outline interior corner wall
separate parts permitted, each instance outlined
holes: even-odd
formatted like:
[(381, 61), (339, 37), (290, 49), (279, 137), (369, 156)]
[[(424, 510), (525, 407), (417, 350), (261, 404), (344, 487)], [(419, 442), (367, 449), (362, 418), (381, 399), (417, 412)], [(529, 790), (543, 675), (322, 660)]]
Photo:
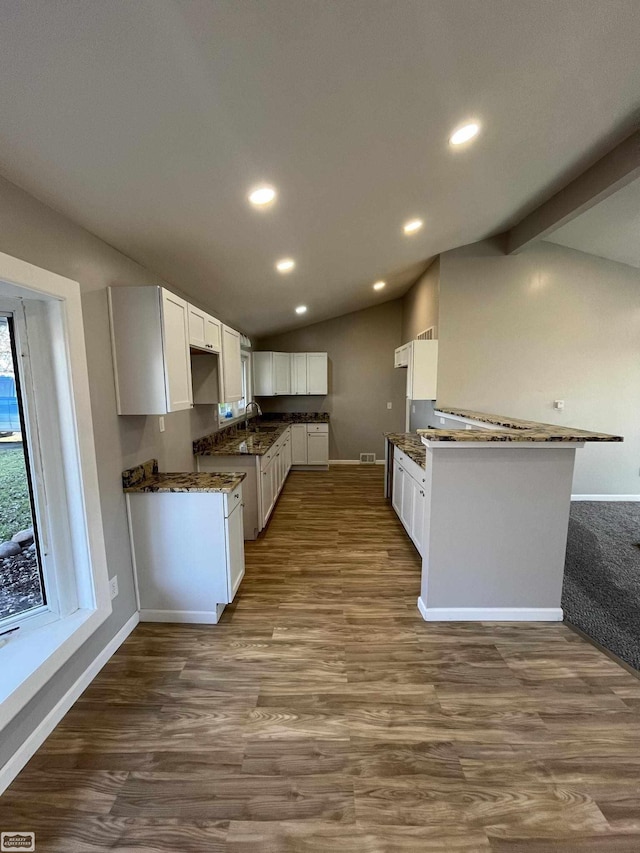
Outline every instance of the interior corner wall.
[(438, 256), (405, 295), (402, 300), (402, 343), (414, 340), (419, 333), (432, 326), (438, 326), (439, 310), (440, 266), (440, 259)]
[[(375, 452), (378, 458), (384, 458), (384, 432), (404, 431), (405, 409), (406, 370), (394, 369), (394, 349), (401, 344), (402, 314), (402, 300), (396, 300), (260, 340), (256, 349), (265, 351), (304, 352), (327, 352), (329, 361), (329, 394), (320, 397), (304, 396), (259, 397), (259, 401), (264, 411), (326, 411), (330, 413), (330, 460), (358, 460), (360, 452)], [(386, 407), (390, 401), (392, 409)]]
[[(498, 247), (485, 242), (441, 255), (438, 390), (439, 403), (625, 436), (622, 444), (589, 444), (577, 451), (573, 494), (637, 496), (640, 492), (640, 431), (637, 424), (640, 407), (640, 270), (543, 241), (516, 255), (505, 256)], [(565, 400), (564, 411), (553, 409), (553, 400)]]
[(137, 610), (133, 582), (132, 561), (121, 472), (125, 468), (153, 457), (158, 458), (163, 470), (194, 470), (191, 440), (217, 428), (217, 405), (166, 415), (166, 433), (159, 433), (158, 417), (121, 417), (117, 416), (107, 301), (106, 286), (167, 284), (153, 274), (77, 225), (5, 180), (0, 179), (0, 251), (79, 282), (81, 291), (101, 507), (109, 575), (118, 575), (119, 594), (112, 602), (113, 612), (99, 629), (3, 731), (0, 743), (0, 767), (4, 765)]

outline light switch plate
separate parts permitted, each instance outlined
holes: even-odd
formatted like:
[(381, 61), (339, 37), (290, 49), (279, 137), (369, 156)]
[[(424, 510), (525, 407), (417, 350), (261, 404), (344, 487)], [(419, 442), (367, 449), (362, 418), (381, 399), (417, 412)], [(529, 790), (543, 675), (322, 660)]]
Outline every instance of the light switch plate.
[(387, 409), (390, 410), (392, 409), (392, 402), (387, 402)]
[(110, 597), (113, 600), (118, 594), (118, 582), (117, 575), (116, 575), (109, 579)]
[(164, 433), (165, 429), (165, 420), (164, 416), (160, 416), (159, 419), (159, 431)]

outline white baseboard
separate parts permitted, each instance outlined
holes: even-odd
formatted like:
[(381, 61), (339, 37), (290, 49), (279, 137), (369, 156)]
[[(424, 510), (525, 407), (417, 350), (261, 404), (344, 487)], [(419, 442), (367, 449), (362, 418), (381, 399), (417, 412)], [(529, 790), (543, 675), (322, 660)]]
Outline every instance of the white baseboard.
[(329, 459), (329, 466), (336, 465), (369, 465), (373, 464), (378, 465), (384, 465), (385, 463), (384, 459), (376, 459), (375, 463), (361, 463), (359, 459)]
[(182, 623), (189, 624), (217, 624), (221, 615), (222, 611), (217, 612), (205, 611), (186, 611), (152, 610), (144, 609), (139, 612), (140, 622)]
[(428, 608), (420, 596), (417, 601), (419, 611), (425, 621), (480, 621), (484, 622), (543, 621), (563, 621), (563, 608), (469, 608), (465, 607), (459, 608)]
[(104, 648), (61, 699), (0, 770), (0, 795), (4, 792), (63, 718), (68, 711), (138, 624), (140, 615), (136, 612)]
[(634, 494), (624, 494), (620, 495), (604, 494), (595, 494), (591, 495), (585, 494), (571, 494), (571, 501), (605, 501), (609, 502), (614, 501), (621, 501), (640, 502), (640, 495)]

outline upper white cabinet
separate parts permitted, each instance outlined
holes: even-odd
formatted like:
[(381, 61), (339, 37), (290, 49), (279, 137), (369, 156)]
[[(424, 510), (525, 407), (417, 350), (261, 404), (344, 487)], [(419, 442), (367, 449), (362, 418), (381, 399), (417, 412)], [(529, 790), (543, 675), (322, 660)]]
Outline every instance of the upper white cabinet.
[(237, 402), (242, 399), (242, 371), (240, 337), (239, 333), (226, 325), (222, 325), (221, 341), (222, 345), (222, 357), (221, 402), (226, 403)]
[(413, 400), (435, 400), (437, 395), (438, 340), (415, 340), (395, 350), (394, 367), (407, 367), (407, 375), (406, 398)]
[(307, 353), (291, 353), (291, 395), (307, 395)]
[(222, 326), (221, 322), (209, 315), (206, 315), (205, 332), (205, 347), (215, 353), (220, 353), (222, 345)]
[(221, 350), (221, 322), (195, 306), (188, 305), (189, 327), (189, 342), (191, 347), (208, 350), (219, 354)]
[(189, 307), (186, 301), (163, 288), (155, 286), (139, 287), (116, 287), (108, 289), (108, 297), (111, 327), (118, 415), (137, 415), (164, 414), (190, 408), (192, 404), (192, 387), (189, 342)]
[(253, 354), (254, 376), (254, 395), (259, 396), (300, 395), (326, 395), (328, 391), (328, 360), (327, 353), (295, 353), (257, 352)]
[(400, 347), (396, 348), (394, 358), (394, 367), (398, 368), (403, 367), (407, 367), (409, 359), (409, 352), (411, 345), (409, 342), (409, 344), (405, 344)]
[(291, 391), (291, 354), (279, 352), (255, 352), (253, 357), (254, 396), (268, 396), (289, 395)]
[(326, 352), (307, 353), (307, 395), (326, 395), (328, 392), (328, 356)]

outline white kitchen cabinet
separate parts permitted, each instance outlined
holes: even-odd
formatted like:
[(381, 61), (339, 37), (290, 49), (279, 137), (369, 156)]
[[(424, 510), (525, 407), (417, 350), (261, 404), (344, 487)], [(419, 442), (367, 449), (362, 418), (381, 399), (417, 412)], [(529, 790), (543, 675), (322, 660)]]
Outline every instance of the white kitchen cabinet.
[(328, 424), (307, 424), (307, 465), (320, 465), (327, 466), (329, 461)]
[(425, 481), (426, 477), (424, 469), (395, 446), (393, 460), (393, 480), (391, 496), (393, 508), (398, 516), (417, 549), (422, 554), (424, 546), (427, 499)]
[(291, 358), (290, 353), (273, 352), (273, 359), (274, 383), (274, 395), (289, 395), (291, 391)]
[(292, 424), (291, 429), (292, 461), (292, 465), (307, 465), (307, 424)]
[(260, 480), (260, 509), (261, 520), (260, 529), (263, 529), (266, 525), (274, 505), (275, 499), (274, 459), (270, 458), (265, 461), (265, 457), (262, 456), (259, 474)]
[(215, 353), (220, 353), (222, 346), (222, 323), (210, 315), (206, 315), (205, 332), (205, 348), (210, 350)]
[(405, 475), (404, 469), (401, 466), (397, 459), (394, 458), (393, 471), (392, 505), (397, 515), (401, 518), (402, 512), (403, 482)]
[(237, 402), (242, 399), (242, 372), (240, 334), (228, 326), (222, 325), (222, 366), (221, 395), (223, 399), (219, 402), (226, 403)]
[(204, 311), (189, 304), (188, 306), (189, 328), (189, 342), (191, 347), (210, 351), (216, 353), (220, 353), (221, 349), (221, 331), (222, 323)]
[(244, 574), (244, 553), (242, 485), (233, 493), (129, 493), (127, 498), (138, 604), (141, 621), (203, 623), (217, 623), (224, 606), (232, 601)]
[(397, 368), (408, 367), (409, 360), (409, 356), (410, 344), (405, 344), (395, 349), (394, 357), (394, 367)]
[(191, 347), (205, 348), (206, 324), (207, 313), (189, 304), (188, 306), (189, 328), (189, 342)]
[(394, 367), (407, 367), (406, 397), (410, 400), (436, 400), (437, 394), (438, 340), (414, 340), (395, 350)]
[(307, 353), (291, 353), (291, 395), (307, 395)]
[(411, 528), (411, 537), (418, 551), (422, 554), (423, 550), (424, 542), (426, 507), (427, 503), (425, 489), (424, 485), (414, 481), (413, 504), (413, 510)]
[(108, 287), (108, 295), (118, 415), (159, 415), (190, 408), (192, 404), (192, 385), (189, 340), (189, 307), (186, 301), (161, 287)]
[(253, 358), (254, 396), (268, 396), (289, 395), (291, 390), (291, 362), (289, 353), (271, 352), (255, 352)]
[(253, 356), (254, 382), (254, 396), (305, 395), (326, 395), (328, 391), (328, 353), (300, 353), (256, 352)]
[(413, 520), (413, 508), (414, 500), (415, 482), (411, 476), (403, 469), (405, 475), (402, 479), (402, 492), (401, 513), (400, 517), (403, 524), (411, 536)]
[(328, 357), (327, 353), (307, 353), (307, 395), (326, 395), (328, 392)]

